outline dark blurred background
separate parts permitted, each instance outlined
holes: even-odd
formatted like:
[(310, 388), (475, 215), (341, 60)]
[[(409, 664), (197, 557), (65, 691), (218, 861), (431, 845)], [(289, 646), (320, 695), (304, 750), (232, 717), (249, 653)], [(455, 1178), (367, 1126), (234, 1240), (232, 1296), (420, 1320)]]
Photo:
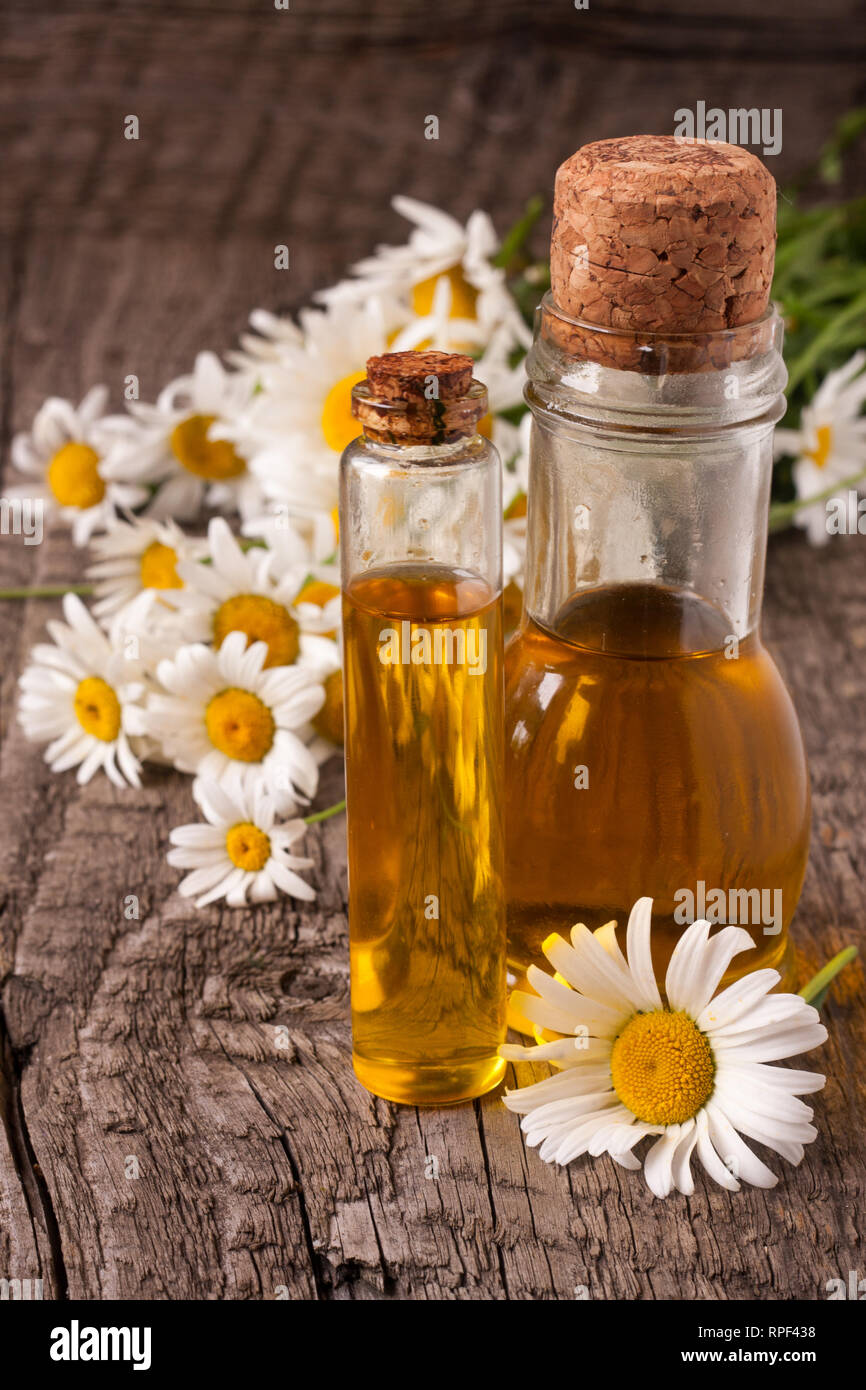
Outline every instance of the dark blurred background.
[[(124, 374), (136, 371), (146, 400), (203, 347), (228, 348), (253, 305), (295, 309), (380, 240), (402, 242), (407, 227), (388, 205), (397, 190), (431, 200), (462, 217), (478, 205), (490, 211), (501, 234), (536, 191), (549, 198), (558, 162), (587, 140), (641, 131), (671, 132), (676, 108), (696, 105), (783, 109), (783, 145), (769, 164), (781, 185), (814, 160), (840, 116), (866, 99), (866, 34), (859, 0), (763, 0), (590, 2), (582, 11), (569, 0), (438, 0), (438, 4), (398, 0), (291, 0), (287, 11), (268, 0), (114, 0), (6, 0), (0, 109), (4, 430), (23, 427), (47, 392), (77, 395), (95, 380), (107, 379), (117, 406)], [(864, 188), (863, 154), (854, 151), (846, 161), (840, 195)], [(291, 270), (273, 269), (274, 244), (290, 246)], [(138, 116), (140, 139), (124, 139), (124, 117)], [(439, 117), (439, 141), (423, 138), (428, 115)], [(535, 249), (543, 255), (549, 219), (536, 229)]]

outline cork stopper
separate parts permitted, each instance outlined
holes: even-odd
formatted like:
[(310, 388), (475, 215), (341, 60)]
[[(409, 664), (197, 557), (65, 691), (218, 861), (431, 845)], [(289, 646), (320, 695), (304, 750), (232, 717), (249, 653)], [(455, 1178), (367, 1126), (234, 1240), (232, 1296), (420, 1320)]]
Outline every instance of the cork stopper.
[(367, 379), (353, 389), (353, 413), (362, 425), (366, 436), (380, 441), (407, 445), (448, 442), (474, 434), (479, 420), (487, 413), (487, 395), (485, 386), (473, 379), (473, 360), (469, 355), (431, 350), (386, 353), (367, 360)]
[(552, 295), (557, 306), (566, 316), (613, 331), (608, 335), (578, 330), (569, 335), (575, 353), (626, 368), (638, 366), (627, 346), (615, 334), (708, 335), (754, 323), (766, 313), (772, 280), (775, 244), (776, 188), (769, 171), (754, 154), (740, 147), (724, 143), (646, 135), (601, 141), (584, 146), (560, 166), (556, 176), (551, 254)]

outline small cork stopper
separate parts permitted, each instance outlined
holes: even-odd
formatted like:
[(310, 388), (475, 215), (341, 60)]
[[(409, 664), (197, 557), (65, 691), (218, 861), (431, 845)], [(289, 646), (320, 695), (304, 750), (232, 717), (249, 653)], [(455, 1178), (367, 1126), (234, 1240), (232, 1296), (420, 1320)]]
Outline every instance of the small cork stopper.
[(474, 365), (472, 358), (464, 354), (431, 350), (388, 353), (368, 359), (366, 366), (368, 383), (373, 396), (388, 400), (428, 399), (431, 378), (435, 378), (439, 400), (453, 400), (465, 395), (471, 383)]
[[(551, 257), (552, 294), (557, 306), (567, 315), (622, 333), (710, 335), (757, 321), (767, 309), (772, 279), (775, 244), (776, 187), (768, 170), (755, 155), (737, 145), (645, 135), (586, 144), (560, 166), (556, 176)], [(611, 365), (629, 366), (627, 345), (595, 338), (596, 360), (612, 359)]]
[(465, 354), (430, 350), (387, 353), (367, 359), (367, 380), (353, 390), (353, 411), (368, 437), (386, 442), (410, 445), (415, 444), (446, 442), (476, 433), (477, 423), (487, 411), (486, 389), (473, 379), (473, 359)]

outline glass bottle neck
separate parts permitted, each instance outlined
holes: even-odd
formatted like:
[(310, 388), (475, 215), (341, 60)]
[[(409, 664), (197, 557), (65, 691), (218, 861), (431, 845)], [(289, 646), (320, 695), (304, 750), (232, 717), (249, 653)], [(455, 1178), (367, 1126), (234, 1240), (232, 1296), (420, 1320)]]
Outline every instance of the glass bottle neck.
[(576, 327), (547, 298), (539, 311), (534, 344), (528, 358), (527, 400), (533, 412), (524, 597), (528, 616), (553, 632), (567, 627), (578, 612), (584, 639), (599, 648), (661, 656), (679, 623), (678, 652), (718, 649), (730, 638), (743, 639), (759, 625), (772, 462), (772, 428), (784, 411), (785, 370), (781, 355), (781, 322), (774, 310), (755, 325), (697, 339), (647, 337), (591, 331), (606, 338), (598, 355), (607, 363), (629, 361), (639, 368), (633, 371), (572, 356)]

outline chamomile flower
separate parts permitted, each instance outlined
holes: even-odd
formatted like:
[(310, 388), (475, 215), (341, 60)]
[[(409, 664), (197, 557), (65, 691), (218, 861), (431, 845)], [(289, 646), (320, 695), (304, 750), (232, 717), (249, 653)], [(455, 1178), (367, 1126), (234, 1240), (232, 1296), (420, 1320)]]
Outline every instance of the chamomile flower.
[(402, 195), (392, 198), (393, 209), (414, 225), (408, 243), (399, 247), (380, 245), (373, 256), (363, 259), (351, 268), (351, 278), (318, 295), (323, 302), (339, 302), (376, 293), (415, 291), (413, 309), (420, 318), (429, 310), (436, 280), (443, 274), (453, 273), (457, 295), (457, 306), (463, 317), (474, 317), (476, 294), (492, 272), (490, 262), (499, 245), (490, 216), (480, 211), (473, 212), (465, 225), (436, 207)]
[(309, 515), (311, 510), (328, 512), (337, 505), (339, 457), (346, 445), (359, 435), (359, 427), (351, 412), (351, 389), (366, 376), (366, 358), (385, 352), (394, 322), (393, 308), (379, 298), (363, 304), (345, 304), (322, 310), (303, 310), (299, 318), (303, 335), (301, 343), (284, 345), (278, 359), (267, 364), (262, 371), (263, 388), (236, 421), (231, 435), (250, 459), (250, 465), (267, 499), (283, 506), (289, 514)]
[(213, 780), (197, 779), (193, 794), (208, 823), (194, 823), (175, 828), (170, 837), (173, 847), (166, 856), (170, 865), (190, 871), (178, 886), (182, 896), (196, 896), (196, 906), (200, 908), (223, 897), (229, 907), (242, 907), (249, 900), (254, 903), (275, 901), (280, 891), (296, 899), (313, 901), (316, 893), (296, 870), (312, 868), (313, 860), (292, 854), (292, 848), (306, 833), (305, 821), (298, 819), (279, 824), (273, 799), (261, 782), (231, 794)]
[[(374, 292), (400, 296), (413, 317), (425, 324), (435, 346), (444, 348), (450, 343), (485, 342), (496, 325), (507, 324), (515, 342), (529, 343), (528, 330), (506, 285), (504, 271), (491, 263), (500, 243), (488, 214), (475, 210), (464, 225), (447, 213), (417, 200), (397, 195), (391, 205), (414, 226), (406, 246), (380, 246), (374, 255), (352, 266), (351, 277), (317, 297), (327, 305), (354, 302)], [(463, 327), (444, 329), (441, 320), (443, 311)], [(403, 347), (418, 347), (420, 342), (404, 342)], [(447, 310), (442, 293), (447, 289)]]
[[(845, 366), (828, 374), (812, 399), (803, 409), (799, 430), (777, 429), (773, 438), (777, 456), (786, 455), (795, 458), (792, 472), (798, 498), (807, 499), (839, 483), (841, 490), (866, 469), (866, 416), (862, 412), (866, 396), (866, 351), (857, 351)], [(826, 499), (806, 507), (795, 513), (795, 524), (806, 529), (811, 543), (819, 545), (828, 541)]]
[(74, 544), (86, 545), (93, 533), (110, 525), (118, 509), (133, 508), (145, 502), (149, 493), (141, 484), (143, 472), (139, 460), (132, 457), (112, 462), (107, 456), (104, 412), (108, 394), (104, 385), (91, 388), (77, 407), (67, 400), (54, 397), (47, 399), (37, 413), (30, 431), (19, 433), (12, 441), (11, 458), (16, 470), (30, 479), (26, 484), (16, 484), (6, 490), (6, 496), (34, 498), (42, 501), (48, 516), (55, 516), (71, 527)]
[(177, 562), (202, 552), (202, 543), (187, 536), (173, 521), (159, 522), (146, 518), (127, 521), (115, 519), (105, 533), (91, 540), (91, 549), (96, 559), (85, 572), (94, 585), (93, 614), (107, 626), (144, 591), (155, 591), (164, 603), (171, 604), (170, 592), (183, 588), (183, 582), (177, 572)]
[(53, 644), (37, 644), (32, 651), (32, 661), (20, 678), (19, 722), (30, 740), (48, 743), (44, 758), (55, 773), (77, 767), (77, 782), (85, 785), (101, 767), (116, 786), (140, 786), (140, 764), (130, 741), (144, 733), (144, 712), (140, 705), (144, 690), (137, 665), (115, 650), (76, 595), (66, 594), (63, 601), (64, 622), (52, 620), (47, 625)]
[(179, 770), (218, 780), (228, 793), (236, 796), (259, 780), (270, 790), (280, 814), (295, 810), (295, 797), (310, 798), (316, 790), (319, 766), (301, 736), (309, 733), (309, 723), (324, 701), (323, 687), (315, 672), (296, 665), (265, 668), (269, 646), (260, 640), (248, 646), (245, 632), (229, 632), (218, 649), (200, 644), (182, 645), (173, 658), (160, 661), (156, 672), (163, 691), (148, 696), (146, 729), (160, 744), (164, 754)]
[(161, 392), (155, 404), (129, 401), (126, 415), (109, 417), (105, 424), (111, 440), (110, 462), (122, 468), (135, 459), (147, 480), (160, 486), (147, 514), (157, 519), (172, 517), (182, 520), (194, 517), (205, 503), (218, 509), (240, 511), (242, 515), (253, 515), (262, 508), (261, 492), (244, 458), (226, 432), (238, 413), (248, 404), (254, 387), (246, 374), (229, 372), (211, 351), (198, 354), (192, 373), (175, 379)]
[(811, 1049), (827, 1039), (816, 1011), (798, 995), (770, 993), (781, 977), (771, 968), (756, 971), (715, 994), (734, 955), (754, 944), (745, 929), (728, 925), (710, 938), (710, 924), (699, 920), (685, 930), (674, 949), (666, 975), (664, 1002), (654, 976), (651, 953), (651, 899), (636, 902), (627, 925), (627, 959), (618, 946), (613, 921), (593, 933), (580, 923), (572, 929), (571, 944), (554, 933), (542, 947), (556, 974), (555, 978), (532, 966), (526, 976), (536, 995), (516, 991), (511, 999), (518, 1012), (552, 1036), (538, 1047), (504, 1045), (500, 1054), (510, 1060), (550, 1061), (560, 1069), (555, 1076), (505, 1095), (507, 1108), (524, 1116), (520, 1127), (544, 1160), (565, 1164), (581, 1154), (608, 1155), (629, 1170), (642, 1167), (633, 1149), (646, 1137), (656, 1137), (643, 1162), (645, 1179), (656, 1197), (695, 1190), (690, 1165), (694, 1153), (715, 1182), (732, 1191), (739, 1190), (739, 1178), (760, 1187), (774, 1187), (778, 1178), (748, 1147), (741, 1134), (779, 1153), (794, 1165), (802, 1161), (804, 1145), (816, 1137), (811, 1110), (798, 1096), (822, 1088), (824, 1076), (767, 1065)]
[[(260, 546), (252, 546), (244, 552), (223, 518), (212, 518), (208, 530), (207, 564), (193, 560), (181, 561), (178, 570), (184, 588), (174, 598), (186, 640), (208, 642), (220, 647), (230, 632), (242, 632), (249, 643), (262, 642), (266, 645), (265, 669), (296, 664), (314, 669), (329, 666), (332, 642), (303, 630), (304, 614), (297, 605), (308, 575), (306, 546), (296, 536), (293, 554), (288, 542), (281, 556), (282, 568), (275, 563), (277, 556)], [(321, 608), (309, 603), (317, 620), (321, 617)]]

